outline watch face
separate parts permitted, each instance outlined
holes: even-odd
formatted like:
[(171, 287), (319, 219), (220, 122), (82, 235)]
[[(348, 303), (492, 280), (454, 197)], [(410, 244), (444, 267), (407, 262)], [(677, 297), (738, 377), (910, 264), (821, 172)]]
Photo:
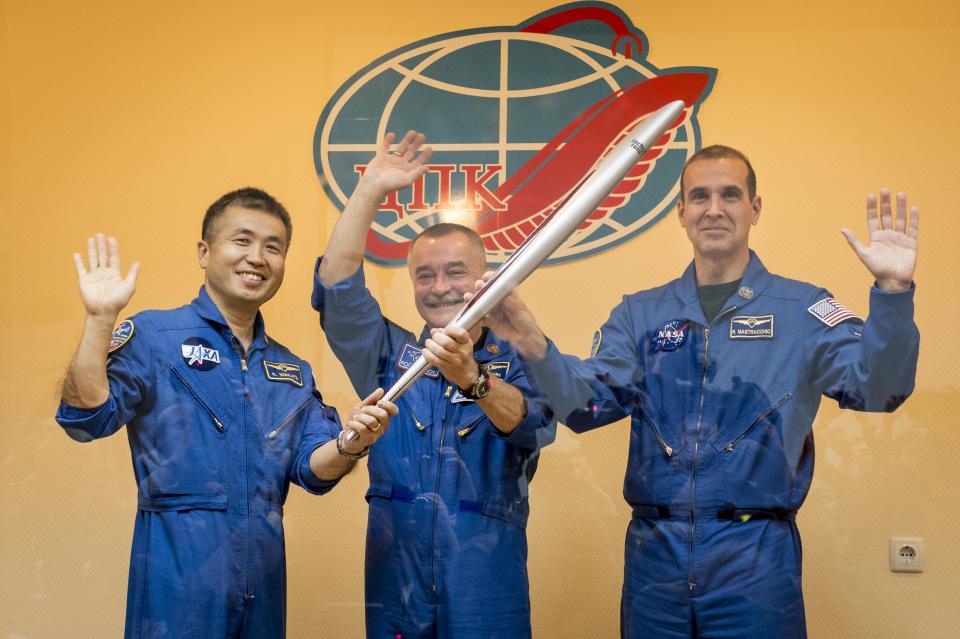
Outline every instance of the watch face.
[(483, 398), (489, 393), (491, 386), (491, 381), (488, 373), (486, 369), (482, 367), (480, 376), (474, 386), (472, 390), (477, 399)]

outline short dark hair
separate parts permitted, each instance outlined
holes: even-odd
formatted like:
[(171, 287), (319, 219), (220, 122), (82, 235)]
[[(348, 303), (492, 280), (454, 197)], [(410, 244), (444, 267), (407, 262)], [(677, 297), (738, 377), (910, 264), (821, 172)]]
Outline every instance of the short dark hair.
[(443, 237), (455, 233), (461, 233), (467, 237), (470, 243), (474, 245), (482, 256), (485, 264), (486, 262), (486, 250), (481, 236), (474, 230), (466, 226), (454, 223), (445, 222), (441, 222), (428, 227), (422, 231), (412, 240), (409, 248), (408, 255), (412, 252), (415, 245), (421, 238), (434, 238)]
[(252, 187), (244, 187), (230, 192), (220, 197), (207, 209), (202, 222), (201, 236), (204, 242), (211, 242), (215, 234), (217, 220), (224, 212), (227, 207), (234, 206), (265, 212), (280, 219), (286, 229), (288, 249), (292, 238), (292, 223), (288, 212), (279, 201), (263, 190)]
[(686, 161), (681, 176), (680, 188), (681, 188), (680, 198), (682, 202), (685, 194), (684, 180), (685, 172), (690, 165), (699, 160), (726, 159), (737, 159), (743, 162), (747, 169), (747, 184), (749, 197), (751, 201), (755, 198), (757, 191), (757, 180), (755, 172), (749, 160), (745, 154), (738, 150), (728, 146), (716, 144), (706, 147), (697, 152)]

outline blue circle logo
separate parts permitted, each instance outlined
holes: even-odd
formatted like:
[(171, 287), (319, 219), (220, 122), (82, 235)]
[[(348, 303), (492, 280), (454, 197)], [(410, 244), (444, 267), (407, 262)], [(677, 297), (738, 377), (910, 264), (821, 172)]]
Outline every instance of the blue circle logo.
[(678, 179), (685, 159), (701, 147), (697, 111), (712, 88), (716, 70), (697, 66), (659, 70), (646, 60), (647, 39), (618, 8), (605, 3), (585, 2), (554, 8), (513, 27), (488, 27), (439, 35), (407, 45), (372, 62), (344, 83), (324, 108), (314, 135), (314, 162), (328, 196), (341, 211), (383, 136), (390, 131), (423, 130), (434, 150), (427, 174), (411, 187), (388, 197), (380, 206), (367, 240), (367, 258), (383, 264), (405, 264), (408, 244), (420, 231), (437, 222), (455, 222), (475, 228), (483, 238), (491, 264), (501, 264), (560, 203), (634, 125), (670, 100), (682, 99), (688, 106), (679, 122), (664, 136), (592, 215), (553, 255), (547, 264), (576, 259), (614, 246), (646, 230), (669, 211), (679, 195)]

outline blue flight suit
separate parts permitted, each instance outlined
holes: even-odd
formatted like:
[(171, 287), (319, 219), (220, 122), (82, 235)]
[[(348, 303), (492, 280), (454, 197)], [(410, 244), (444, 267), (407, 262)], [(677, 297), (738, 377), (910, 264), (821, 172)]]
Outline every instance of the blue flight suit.
[[(496, 638), (531, 637), (527, 568), (528, 488), (536, 469), (540, 448), (554, 440), (556, 424), (543, 399), (531, 387), (514, 348), (487, 331), (474, 356), (523, 393), (527, 411), (522, 423), (508, 436), (497, 430), (478, 405), (462, 396), (457, 387), (432, 368), (398, 399), (399, 415), (391, 420), (391, 427), (369, 452), (370, 486), (366, 496), (369, 505), (365, 578), (367, 636), (371, 638)], [(388, 390), (418, 356), (429, 331), (425, 328), (419, 337), (384, 318), (377, 302), (366, 288), (362, 266), (355, 274), (327, 288), (316, 275), (312, 302), (331, 348), (345, 368), (358, 395), (364, 397), (380, 386)]]
[(245, 352), (203, 287), (193, 303), (173, 310), (140, 312), (120, 325), (114, 335), (107, 367), (111, 395), (104, 406), (81, 410), (61, 403), (56, 418), (74, 440), (87, 441), (111, 435), (126, 423), (139, 495), (129, 575), (125, 637), (135, 638), (282, 637), (285, 631), (285, 561), (282, 512), (290, 481), (317, 495), (327, 492), (337, 483), (316, 478), (309, 465), (310, 453), (340, 433), (337, 412), (321, 403), (309, 365), (265, 334), (261, 315), (257, 314), (253, 341)]
[(594, 339), (594, 354), (586, 361), (559, 353), (552, 342), (543, 361), (526, 364), (528, 373), (546, 392), (560, 420), (579, 433), (631, 416), (630, 447), (623, 492), (634, 513), (627, 532), (621, 624), (623, 637), (804, 637), (806, 633), (801, 584), (801, 543), (794, 516), (806, 497), (815, 467), (812, 424), (824, 394), (842, 407), (868, 411), (894, 411), (913, 390), (920, 337), (913, 320), (913, 291), (889, 293), (873, 288), (867, 323), (847, 312), (823, 289), (768, 273), (752, 251), (739, 291), (730, 297), (717, 318), (707, 323), (699, 301), (693, 263), (678, 281), (624, 297)]

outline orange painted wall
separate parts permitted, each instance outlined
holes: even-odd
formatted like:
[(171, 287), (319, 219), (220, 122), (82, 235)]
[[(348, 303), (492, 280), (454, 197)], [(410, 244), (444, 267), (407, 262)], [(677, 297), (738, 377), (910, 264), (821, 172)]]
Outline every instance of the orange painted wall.
[[(130, 310), (178, 305), (193, 296), (202, 279), (193, 254), (202, 211), (219, 193), (253, 183), (275, 193), (292, 210), (296, 231), (282, 291), (264, 310), (270, 332), (313, 362), (326, 398), (342, 409), (356, 401), (340, 367), (325, 344), (309, 305), (312, 261), (323, 248), (338, 214), (319, 186), (312, 164), (312, 136), (319, 112), (338, 86), (365, 63), (408, 42), (447, 31), (523, 21), (554, 3), (525, 1), (452, 4), (435, 0), (328, 4), (315, 2), (89, 3), (0, 0), (0, 264), (5, 325), (0, 344), (0, 636), (21, 638), (119, 636), (136, 494), (124, 435), (84, 446), (67, 439), (53, 420), (57, 387), (83, 320), (70, 254), (99, 229), (120, 236), (124, 257), (142, 261), (141, 280)], [(771, 270), (825, 285), (850, 307), (865, 312), (870, 279), (838, 233), (841, 225), (863, 230), (862, 196), (883, 186), (906, 191), (923, 212), (917, 303), (922, 342), (917, 392), (901, 411), (881, 416), (841, 412), (825, 402), (817, 422), (818, 470), (800, 522), (805, 544), (805, 589), (811, 637), (950, 637), (960, 625), (960, 498), (959, 347), (952, 322), (958, 317), (955, 181), (960, 93), (960, 5), (926, 0), (861, 3), (692, 2), (624, 2), (619, 5), (649, 37), (651, 62), (660, 67), (702, 65), (720, 69), (713, 92), (700, 113), (704, 144), (726, 142), (748, 151), (758, 171), (765, 211), (752, 241)], [(622, 423), (579, 438), (564, 430), (544, 453), (533, 491), (529, 562), (535, 634), (541, 637), (617, 637), (623, 535), (629, 514), (620, 494), (628, 431)], [(287, 511), (290, 637), (361, 636), (365, 473), (361, 468), (324, 499), (292, 490)], [(522, 287), (525, 296), (560, 347), (585, 356), (592, 334), (622, 294), (674, 278), (690, 259), (689, 245), (672, 216), (630, 242), (588, 259), (541, 270)], [(368, 279), (388, 314), (409, 327), (417, 323), (405, 270), (369, 266)], [(892, 574), (886, 568), (887, 538), (896, 535), (925, 537), (928, 568), (921, 575)]]

